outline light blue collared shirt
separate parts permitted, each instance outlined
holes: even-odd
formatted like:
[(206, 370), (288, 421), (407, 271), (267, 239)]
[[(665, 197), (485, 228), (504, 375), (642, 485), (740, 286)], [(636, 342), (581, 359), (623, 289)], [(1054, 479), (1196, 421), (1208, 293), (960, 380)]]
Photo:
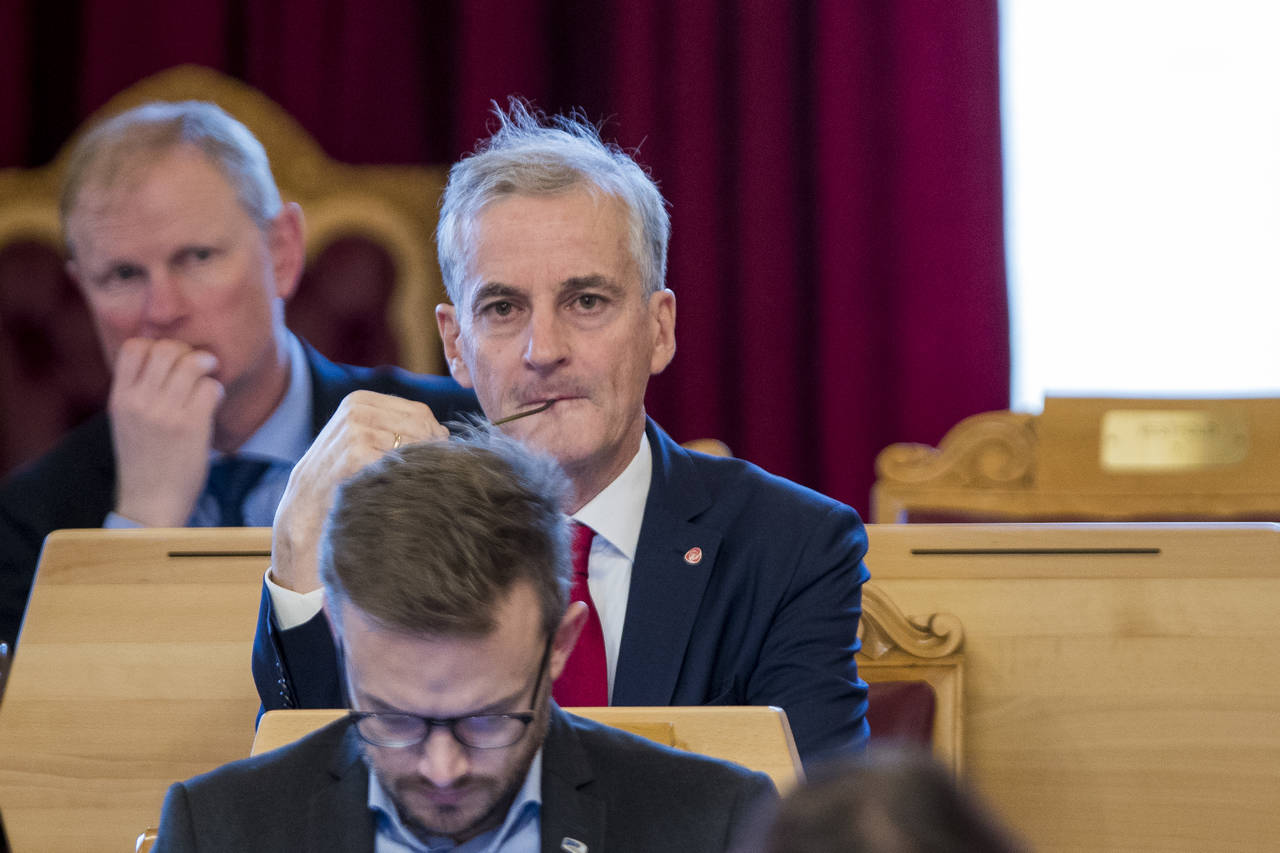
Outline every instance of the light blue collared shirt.
[[(303, 347), (296, 337), (290, 334), (288, 340), (290, 363), (290, 380), (284, 396), (272, 414), (249, 438), (236, 453), (237, 456), (266, 460), (273, 464), (245, 497), (243, 510), (246, 526), (272, 526), (277, 506), (283, 495), (292, 468), (302, 457), (312, 441), (312, 388), (311, 377)], [(218, 526), (221, 520), (216, 500), (208, 491), (207, 482), (186, 525), (190, 527)], [(103, 522), (104, 528), (136, 528), (140, 525), (111, 511)], [(210, 449), (210, 465), (222, 458), (224, 454)]]
[(522, 785), (500, 826), (459, 844), (446, 837), (431, 837), (425, 843), (404, 826), (394, 804), (374, 773), (370, 770), (368, 805), (375, 817), (375, 853), (538, 853), (540, 845), (541, 774), (542, 752), (540, 748), (535, 755)]

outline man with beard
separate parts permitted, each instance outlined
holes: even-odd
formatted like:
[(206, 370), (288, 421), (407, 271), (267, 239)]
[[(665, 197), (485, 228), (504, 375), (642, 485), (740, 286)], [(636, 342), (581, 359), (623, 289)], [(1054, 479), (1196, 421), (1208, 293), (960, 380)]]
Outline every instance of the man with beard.
[(169, 789), (154, 851), (257, 850), (655, 851), (729, 849), (737, 825), (774, 791), (767, 777), (728, 763), (691, 755), (564, 713), (550, 699), (550, 684), (560, 674), (587, 617), (584, 603), (569, 604), (570, 575), (565, 479), (554, 462), (534, 456), (495, 431), (478, 430), (460, 439), (407, 446), (371, 464), (339, 489), (320, 547), (320, 574), (328, 616), (344, 674), (351, 714), (290, 746), (238, 762)]

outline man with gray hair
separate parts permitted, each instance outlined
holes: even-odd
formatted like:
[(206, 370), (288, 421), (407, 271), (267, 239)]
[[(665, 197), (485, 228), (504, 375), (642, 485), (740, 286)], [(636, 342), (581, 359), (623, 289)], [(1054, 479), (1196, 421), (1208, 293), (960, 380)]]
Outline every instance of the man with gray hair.
[(560, 510), (567, 484), (553, 461), (533, 457), (512, 440), (483, 430), (457, 440), (409, 445), (376, 461), (339, 488), (319, 551), (324, 603), (345, 675), (351, 714), (299, 742), (171, 787), (166, 799), (154, 851), (238, 850), (571, 851), (713, 851), (729, 849), (737, 826), (774, 792), (767, 777), (730, 764), (672, 749), (562, 712), (549, 697), (588, 615), (583, 602), (569, 603), (570, 571), (567, 522)]
[(69, 435), (50, 453), (0, 485), (0, 641), (15, 639), (43, 539), (52, 530), (65, 527), (270, 525), (291, 468), (350, 391), (363, 388), (408, 398), (382, 401), (430, 417), (474, 410), (474, 397), (449, 379), (332, 364), (289, 332), (284, 321), (284, 303), (297, 288), (304, 262), (303, 219), (298, 204), (282, 202), (262, 146), (246, 127), (212, 103), (150, 103), (104, 121), (76, 142), (59, 205), (70, 273), (85, 298), (113, 376), (106, 411)]
[[(866, 739), (866, 686), (855, 671), (866, 534), (854, 510), (744, 462), (687, 452), (644, 415), (647, 380), (664, 369), (674, 355), (676, 296), (664, 285), (670, 225), (664, 202), (654, 182), (629, 155), (601, 141), (595, 128), (571, 116), (542, 121), (516, 100), (492, 137), (451, 169), (436, 240), (451, 303), (436, 309), (451, 374), (464, 386), (475, 388), (484, 412), (517, 439), (556, 458), (572, 481), (568, 507), (578, 524), (574, 599), (589, 603), (590, 619), (555, 693), (562, 705), (767, 704), (786, 709), (802, 758), (858, 746)], [(295, 471), (276, 521), (273, 562), (255, 644), (254, 672), (265, 707), (325, 707), (342, 701), (338, 671), (322, 618), (300, 619), (320, 611), (314, 542), (336, 482), (390, 447), (395, 434), (426, 440), (435, 426), (371, 401), (358, 437), (345, 421), (332, 421)]]

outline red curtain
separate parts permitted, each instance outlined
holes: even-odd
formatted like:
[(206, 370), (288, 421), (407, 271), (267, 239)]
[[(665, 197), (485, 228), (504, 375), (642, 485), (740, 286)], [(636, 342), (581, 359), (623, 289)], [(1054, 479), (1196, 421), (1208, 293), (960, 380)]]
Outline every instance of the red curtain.
[(174, 64), (195, 61), (232, 74), (259, 88), (295, 115), (333, 157), (350, 162), (441, 162), (457, 158), (489, 125), (489, 101), (523, 93), (551, 112), (579, 106), (651, 169), (671, 204), (673, 226), (669, 283), (678, 295), (678, 354), (672, 367), (650, 385), (649, 410), (676, 438), (719, 436), (741, 456), (865, 510), (876, 452), (896, 440), (935, 442), (967, 414), (1008, 407), (1008, 339), (1003, 242), (996, 0), (457, 0), (445, 4), (412, 0), (128, 0), (0, 0), (0, 166), (36, 166), (50, 159), (82, 119), (122, 88)]

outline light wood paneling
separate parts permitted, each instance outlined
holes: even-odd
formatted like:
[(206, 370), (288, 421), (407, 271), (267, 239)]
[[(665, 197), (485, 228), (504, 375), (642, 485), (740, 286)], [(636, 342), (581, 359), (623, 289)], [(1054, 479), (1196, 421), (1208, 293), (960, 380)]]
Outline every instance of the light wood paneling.
[(157, 824), (163, 795), (168, 785), (247, 754), (259, 701), (250, 674), (249, 658), (263, 574), (268, 564), (269, 528), (228, 530), (58, 531), (47, 540), (0, 714), (0, 805), (14, 851), (127, 850), (144, 827)]
[(1003, 411), (976, 414), (953, 427), (936, 447), (907, 443), (889, 445), (877, 458), (871, 517), (874, 522), (927, 521), (1280, 521), (1280, 398), (1158, 399), (1049, 397), (1040, 415)]
[[(646, 737), (662, 744), (734, 762), (768, 774), (781, 791), (789, 790), (804, 775), (785, 712), (773, 706), (633, 707), (569, 707), (565, 711)], [(277, 710), (267, 712), (262, 719), (251, 752), (256, 755), (287, 744), (345, 715), (346, 710)]]
[(1275, 613), (1280, 600), (1280, 526), (1261, 524), (1148, 524), (1135, 525), (871, 525), (868, 562), (876, 583), (908, 614), (942, 612), (956, 614), (965, 628), (965, 771), (1006, 819), (1041, 851), (1137, 851), (1272, 850), (1280, 833), (1280, 637)]

